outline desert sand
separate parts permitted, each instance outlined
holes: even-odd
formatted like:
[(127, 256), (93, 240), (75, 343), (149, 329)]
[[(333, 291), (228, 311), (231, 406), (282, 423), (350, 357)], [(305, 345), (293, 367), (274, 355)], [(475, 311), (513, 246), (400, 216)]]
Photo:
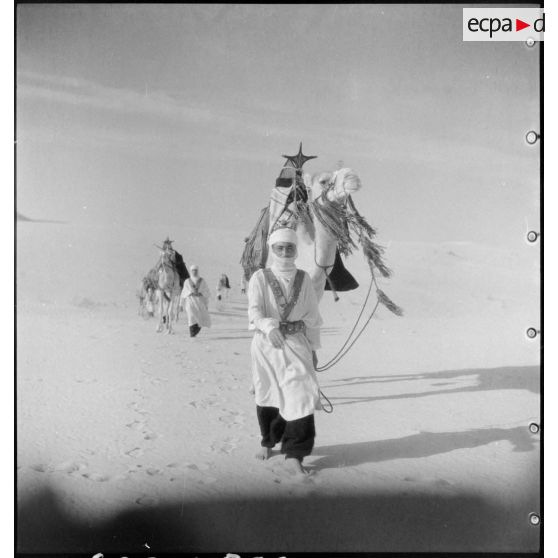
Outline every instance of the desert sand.
[[(332, 552), (537, 551), (539, 528), (529, 524), (529, 513), (539, 511), (539, 435), (529, 432), (529, 423), (540, 421), (539, 344), (524, 335), (528, 326), (539, 323), (539, 265), (533, 247), (519, 239), (514, 250), (465, 242), (420, 243), (383, 240), (394, 276), (381, 286), (406, 311), (400, 318), (381, 308), (352, 350), (337, 366), (319, 375), (322, 388), (335, 407), (332, 414), (318, 412), (316, 448), (307, 465), (313, 473), (306, 483), (295, 482), (284, 473), (280, 454), (261, 464), (252, 457), (260, 442), (250, 386), (250, 333), (247, 328), (246, 301), (238, 286), (244, 231), (130, 226), (21, 222), (17, 226), (17, 401), (18, 549), (23, 552), (169, 552)], [(196, 262), (214, 292), (220, 273), (228, 273), (234, 286), (228, 302), (210, 301), (213, 327), (191, 340), (183, 314), (172, 335), (156, 334), (155, 321), (138, 317), (136, 292), (141, 278), (158, 259), (154, 245), (169, 235), (188, 264)], [(321, 306), (324, 323), (320, 362), (325, 363), (342, 345), (362, 304), (368, 283), (367, 267), (358, 253), (345, 262), (362, 286), (334, 303), (327, 292)]]

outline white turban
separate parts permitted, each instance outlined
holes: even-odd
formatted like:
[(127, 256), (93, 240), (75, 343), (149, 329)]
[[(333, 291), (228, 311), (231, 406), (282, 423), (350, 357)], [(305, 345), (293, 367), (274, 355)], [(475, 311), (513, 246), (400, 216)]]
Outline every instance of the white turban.
[(271, 246), (276, 243), (282, 242), (291, 243), (297, 245), (298, 240), (297, 236), (296, 231), (290, 228), (283, 227), (285, 228), (279, 228), (275, 230), (269, 235), (267, 243)]
[(198, 266), (196, 264), (192, 264), (190, 267), (190, 271), (199, 270)]

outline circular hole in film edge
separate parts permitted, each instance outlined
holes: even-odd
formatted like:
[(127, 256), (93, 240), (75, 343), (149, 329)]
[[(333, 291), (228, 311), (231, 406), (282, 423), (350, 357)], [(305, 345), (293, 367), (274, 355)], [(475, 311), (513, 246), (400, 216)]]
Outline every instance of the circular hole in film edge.
[(528, 338), (532, 339), (536, 338), (536, 337), (538, 333), (536, 329), (532, 327), (531, 327), (526, 330), (526, 334)]
[(535, 39), (531, 37), (528, 37), (525, 42), (526, 46), (530, 48), (534, 47), (536, 43)]
[(541, 520), (540, 516), (536, 513), (531, 513), (529, 516), (529, 521), (531, 525), (536, 526), (540, 525), (541, 521)]
[(527, 240), (532, 243), (536, 242), (537, 241), (539, 237), (539, 233), (538, 233), (535, 231), (529, 231), (527, 234)]
[(533, 434), (538, 434), (540, 430), (540, 428), (539, 424), (533, 422), (529, 424), (529, 431)]
[(536, 143), (540, 137), (538, 133), (532, 130), (531, 130), (526, 133), (525, 138), (526, 142), (530, 145), (532, 145)]

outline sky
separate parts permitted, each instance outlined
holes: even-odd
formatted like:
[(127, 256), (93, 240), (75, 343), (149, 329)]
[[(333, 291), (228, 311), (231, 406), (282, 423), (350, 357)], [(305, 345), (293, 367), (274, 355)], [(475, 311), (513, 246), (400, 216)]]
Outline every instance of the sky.
[(353, 197), (358, 208), (378, 230), (382, 241), (468, 241), (516, 247), (530, 227), (538, 230), (539, 202), (539, 147), (525, 144), (525, 132), (539, 129), (539, 50), (517, 42), (462, 42), (462, 5), (146, 5), (26, 4), (17, 6), (17, 209), (27, 217), (91, 224), (137, 226), (160, 224), (220, 228), (246, 235), (255, 223), (283, 164), (282, 154), (295, 154), (302, 140), (304, 153), (319, 156), (304, 166), (308, 173), (336, 169), (340, 161), (359, 173), (364, 187)]

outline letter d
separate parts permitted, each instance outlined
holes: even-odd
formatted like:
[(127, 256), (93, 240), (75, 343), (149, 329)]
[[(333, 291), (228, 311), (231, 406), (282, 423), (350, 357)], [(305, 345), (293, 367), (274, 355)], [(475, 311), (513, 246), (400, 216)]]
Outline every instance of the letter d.
[(543, 13), (542, 18), (540, 18), (534, 21), (533, 27), (536, 32), (540, 32), (544, 33), (545, 27), (545, 13), (544, 15)]

